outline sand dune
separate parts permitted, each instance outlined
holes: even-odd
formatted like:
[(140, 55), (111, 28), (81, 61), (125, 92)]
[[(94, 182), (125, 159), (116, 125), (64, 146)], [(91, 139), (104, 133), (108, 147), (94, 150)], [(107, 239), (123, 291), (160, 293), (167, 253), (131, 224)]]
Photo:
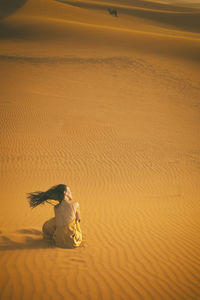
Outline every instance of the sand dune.
[(156, 4), (151, 2), (140, 2), (136, 1), (136, 4), (133, 2), (136, 6), (132, 5), (133, 6), (116, 4), (114, 7), (112, 3), (91, 1), (75, 1), (77, 0), (71, 1), (63, 0), (59, 2), (61, 2), (73, 5), (79, 7), (93, 9), (99, 9), (105, 11), (106, 9), (113, 8), (117, 9), (119, 15), (123, 14), (127, 15), (131, 15), (133, 17), (137, 17), (149, 20), (177, 28), (190, 31), (199, 32), (200, 30), (200, 10), (192, 9), (190, 8), (171, 6), (159, 3)]
[(5, 1), (7, 0), (2, 0), (0, 4), (0, 19), (6, 18), (8, 16), (13, 13), (20, 8), (25, 4), (27, 0), (17, 0), (10, 2)]
[[(53, 49), (53, 45), (49, 46), (48, 40), (52, 45), (52, 39), (59, 40), (59, 46), (62, 54), (66, 47), (70, 50), (66, 53), (79, 55), (79, 52), (84, 53), (88, 53), (88, 45), (95, 52), (99, 50), (100, 54), (104, 52), (114, 48), (115, 53), (138, 51), (176, 56), (194, 60), (199, 60), (200, 47), (199, 30), (199, 11), (178, 13), (163, 11), (150, 10), (142, 7), (138, 10), (129, 6), (120, 6), (123, 12), (118, 19), (109, 15), (106, 7), (105, 11), (92, 9), (97, 5), (102, 9), (102, 4), (93, 4), (86, 2), (81, 2), (83, 8), (51, 0), (33, 1), (29, 0), (26, 4), (6, 19), (0, 25), (0, 37), (7, 40), (11, 39), (15, 41), (22, 39), (32, 41), (39, 40), (41, 41), (36, 50), (41, 53), (50, 47)], [(27, 47), (29, 52), (32, 51), (32, 47)], [(180, 27), (186, 31), (178, 30)], [(84, 8), (89, 5), (89, 9)], [(176, 24), (172, 23), (175, 19)], [(58, 55), (57, 49), (55, 54)], [(161, 19), (164, 23), (160, 23)]]
[[(200, 292), (199, 277), (199, 233), (200, 229), (199, 208), (200, 188), (199, 184), (200, 144), (199, 140), (200, 84), (199, 61), (200, 57), (199, 6), (181, 1), (100, 1), (15, 0), (9, 5), (3, 0), (0, 5), (0, 74), (1, 78), (0, 97), (1, 208), (0, 213), (0, 296), (1, 300), (14, 299), (162, 299), (199, 299)], [(80, 202), (82, 218), (83, 246), (74, 250), (56, 248), (43, 240), (41, 230), (43, 222), (53, 216), (52, 206), (47, 204), (31, 211), (24, 194), (36, 190), (44, 190), (57, 183), (65, 183), (71, 187), (74, 199)], [(109, 14), (108, 8), (118, 9), (118, 18)]]

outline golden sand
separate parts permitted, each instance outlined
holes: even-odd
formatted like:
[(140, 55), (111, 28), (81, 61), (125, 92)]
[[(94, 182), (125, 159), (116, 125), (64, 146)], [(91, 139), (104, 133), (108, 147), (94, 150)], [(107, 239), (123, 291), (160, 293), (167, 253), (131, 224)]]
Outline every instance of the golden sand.
[[(191, 5), (185, 1), (141, 1), (137, 0), (103, 1), (90, 1), (16, 0), (8, 5), (4, 0), (0, 5), (0, 122), (1, 158), (0, 261), (0, 299), (44, 299), (106, 299), (170, 299), (200, 299), (200, 261), (199, 257), (200, 241), (200, 208), (199, 204), (200, 190), (200, 113), (200, 7), (198, 3)], [(43, 223), (54, 214), (49, 204), (30, 210), (25, 193), (37, 190), (45, 190), (58, 183), (64, 183), (70, 186), (74, 199), (80, 203), (82, 219), (83, 246), (75, 250), (55, 248), (43, 241), (41, 231)], [(108, 9), (117, 10), (118, 18), (109, 13)]]

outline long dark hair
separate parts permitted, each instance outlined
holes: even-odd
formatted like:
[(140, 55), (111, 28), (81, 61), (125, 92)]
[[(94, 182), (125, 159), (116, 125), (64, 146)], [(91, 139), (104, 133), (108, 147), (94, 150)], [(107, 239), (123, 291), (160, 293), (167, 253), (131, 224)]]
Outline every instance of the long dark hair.
[(60, 184), (52, 187), (45, 192), (39, 191), (33, 192), (31, 193), (27, 193), (27, 199), (28, 197), (30, 207), (34, 208), (35, 207), (45, 202), (46, 200), (51, 199), (56, 200), (60, 202), (64, 199), (64, 193), (67, 189), (67, 186), (64, 184)]

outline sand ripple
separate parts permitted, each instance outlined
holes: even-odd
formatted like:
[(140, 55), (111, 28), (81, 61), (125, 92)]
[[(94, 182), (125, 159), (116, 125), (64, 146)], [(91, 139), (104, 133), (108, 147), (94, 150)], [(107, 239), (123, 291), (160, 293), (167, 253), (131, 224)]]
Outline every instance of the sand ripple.
[[(200, 227), (199, 216), (200, 175), (199, 114), (199, 77), (199, 8), (181, 3), (175, 5), (170, 1), (116, 1), (67, 1), (37, 0), (20, 1), (15, 0), (8, 10), (1, 9), (0, 36), (1, 40), (0, 61), (1, 86), (0, 91), (0, 141), (1, 184), (0, 237), (0, 296), (1, 300), (14, 299), (103, 299), (156, 299), (199, 300), (200, 290), (199, 278), (200, 268), (199, 251), (200, 247), (199, 236)], [(83, 246), (77, 249), (60, 249), (43, 240), (41, 230), (43, 222), (53, 216), (52, 206), (47, 204), (33, 210), (29, 208), (25, 193), (37, 190), (44, 190), (57, 183), (65, 183), (71, 187), (74, 199), (80, 202), (82, 218)], [(119, 17), (115, 18), (107, 12), (110, 7), (117, 9)]]

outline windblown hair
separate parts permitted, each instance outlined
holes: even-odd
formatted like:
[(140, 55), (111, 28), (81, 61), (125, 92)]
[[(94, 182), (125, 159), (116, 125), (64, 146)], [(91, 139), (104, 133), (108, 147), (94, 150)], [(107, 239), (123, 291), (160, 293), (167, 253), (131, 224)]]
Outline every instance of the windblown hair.
[(47, 190), (46, 192), (38, 191), (32, 193), (28, 193), (27, 195), (27, 199), (28, 197), (30, 207), (34, 208), (35, 207), (41, 204), (44, 204), (45, 201), (49, 199), (56, 200), (60, 202), (64, 199), (64, 191), (68, 190), (67, 189), (67, 186), (64, 184), (60, 184), (55, 186), (54, 186)]

